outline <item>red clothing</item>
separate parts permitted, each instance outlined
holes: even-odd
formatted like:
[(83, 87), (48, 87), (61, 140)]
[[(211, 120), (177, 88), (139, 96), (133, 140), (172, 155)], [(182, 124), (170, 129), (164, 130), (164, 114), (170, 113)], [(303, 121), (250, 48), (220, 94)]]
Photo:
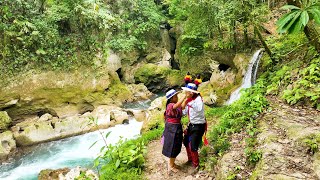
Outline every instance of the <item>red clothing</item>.
[(170, 123), (174, 123), (176, 124), (181, 123), (182, 113), (182, 108), (180, 107), (176, 109), (173, 109), (173, 106), (176, 104), (174, 103), (169, 103), (167, 107), (165, 112), (165, 116), (166, 122)]

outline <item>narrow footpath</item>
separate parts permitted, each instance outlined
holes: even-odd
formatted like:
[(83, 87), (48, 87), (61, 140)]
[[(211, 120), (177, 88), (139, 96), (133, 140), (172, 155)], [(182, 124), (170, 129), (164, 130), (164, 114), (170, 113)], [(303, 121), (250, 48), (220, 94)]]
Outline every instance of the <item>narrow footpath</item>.
[(184, 145), (181, 152), (178, 156), (176, 160), (176, 163), (179, 167), (179, 171), (176, 173), (171, 173), (169, 176), (167, 173), (167, 159), (166, 157), (162, 155), (162, 145), (159, 140), (156, 140), (148, 144), (148, 152), (147, 157), (146, 168), (144, 176), (146, 179), (153, 180), (169, 179), (172, 180), (191, 180), (195, 179), (200, 180), (212, 180), (213, 178), (206, 172), (200, 170), (197, 174), (191, 176), (189, 172), (193, 171), (192, 170), (192, 166), (190, 164), (186, 164), (187, 160), (188, 160), (186, 151)]

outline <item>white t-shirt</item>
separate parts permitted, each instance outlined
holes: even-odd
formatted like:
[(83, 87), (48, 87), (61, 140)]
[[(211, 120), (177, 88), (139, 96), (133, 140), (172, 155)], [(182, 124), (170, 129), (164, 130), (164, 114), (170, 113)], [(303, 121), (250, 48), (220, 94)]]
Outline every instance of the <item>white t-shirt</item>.
[[(201, 96), (198, 96), (195, 100), (191, 101), (188, 103), (183, 111), (184, 116), (185, 115), (189, 115), (189, 119), (191, 124), (202, 124), (206, 123), (205, 119), (204, 108), (204, 104), (202, 100)], [(189, 110), (189, 114), (188, 112)]]

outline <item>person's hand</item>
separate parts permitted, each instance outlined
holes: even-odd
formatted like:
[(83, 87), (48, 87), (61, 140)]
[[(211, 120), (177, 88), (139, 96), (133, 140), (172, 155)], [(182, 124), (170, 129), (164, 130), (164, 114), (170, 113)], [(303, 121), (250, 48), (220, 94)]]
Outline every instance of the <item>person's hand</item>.
[(187, 98), (191, 98), (193, 95), (192, 93), (188, 92), (187, 91), (186, 96)]
[(182, 100), (186, 99), (186, 97), (187, 99), (186, 94), (182, 94), (181, 97)]

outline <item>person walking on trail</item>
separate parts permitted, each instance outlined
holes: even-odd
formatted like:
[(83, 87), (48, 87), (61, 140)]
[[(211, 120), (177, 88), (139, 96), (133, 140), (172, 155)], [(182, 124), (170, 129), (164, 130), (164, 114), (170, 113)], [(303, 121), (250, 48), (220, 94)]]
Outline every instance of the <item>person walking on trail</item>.
[(182, 108), (181, 106), (184, 101), (186, 101), (186, 96), (184, 95), (179, 101), (177, 96), (178, 92), (172, 89), (166, 93), (166, 98), (167, 100), (165, 114), (164, 112), (165, 118), (165, 128), (163, 134), (163, 145), (162, 154), (167, 157), (169, 158), (168, 161), (168, 175), (172, 172), (176, 173), (178, 171), (177, 166), (176, 164), (175, 166), (175, 160), (178, 155), (181, 151), (182, 144), (183, 138), (183, 131), (181, 122), (182, 114)]
[(184, 132), (184, 137), (183, 144), (185, 145), (188, 157), (188, 162), (191, 162), (194, 168), (191, 173), (191, 174), (195, 174), (198, 170), (199, 166), (199, 158), (198, 151), (201, 141), (202, 143), (202, 138), (205, 132), (207, 127), (204, 110), (204, 104), (202, 98), (197, 90), (197, 86), (193, 83), (189, 83), (186, 87), (182, 87), (182, 88), (186, 93), (187, 100), (183, 102), (182, 106), (184, 115), (185, 114), (187, 114), (189, 121), (187, 128)]
[(190, 73), (188, 71), (184, 78), (185, 84), (186, 87), (188, 83), (192, 83), (192, 77)]
[(197, 74), (195, 81), (194, 79), (194, 83), (198, 88), (199, 86), (202, 82), (202, 80), (200, 74)]

